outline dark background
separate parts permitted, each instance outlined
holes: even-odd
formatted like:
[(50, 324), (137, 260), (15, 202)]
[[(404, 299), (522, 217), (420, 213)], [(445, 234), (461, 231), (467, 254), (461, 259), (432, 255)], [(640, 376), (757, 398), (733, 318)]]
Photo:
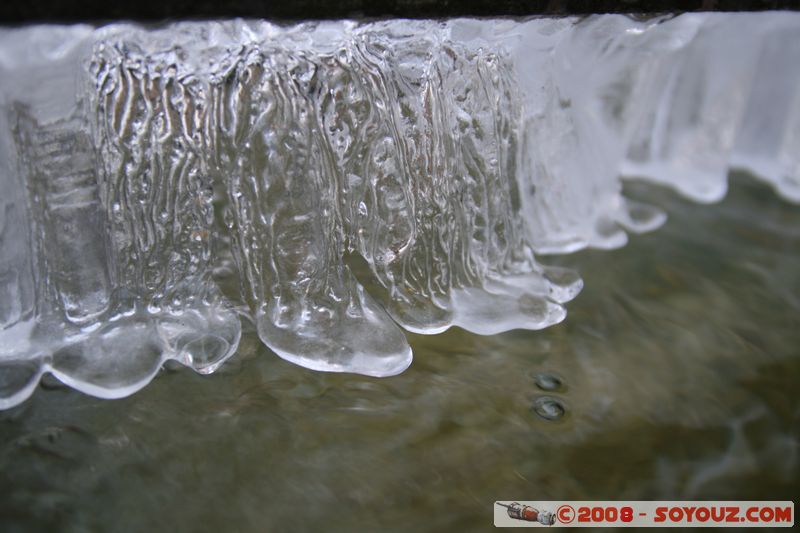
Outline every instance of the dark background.
[(782, 9), (800, 9), (800, 0), (471, 0), (242, 0), (163, 0), (159, 2), (128, 2), (116, 4), (108, 0), (0, 0), (0, 21), (7, 23), (20, 23), (30, 21), (99, 21), (113, 19), (128, 19), (151, 21), (181, 18), (248, 17), (292, 20), (355, 17), (405, 17), (422, 18), (462, 16), (520, 16), (541, 14), (556, 15), (614, 12), (645, 13), (716, 10), (722, 11)]

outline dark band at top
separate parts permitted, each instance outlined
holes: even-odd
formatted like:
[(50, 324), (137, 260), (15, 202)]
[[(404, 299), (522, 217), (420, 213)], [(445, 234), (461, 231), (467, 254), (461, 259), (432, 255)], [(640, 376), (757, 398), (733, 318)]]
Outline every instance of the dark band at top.
[(494, 16), (573, 15), (596, 13), (660, 13), (694, 11), (741, 11), (787, 9), (800, 9), (800, 0), (462, 0), (199, 0), (163, 0), (156, 2), (132, 2), (116, 3), (106, 0), (7, 0), (0, 3), (0, 21), (7, 23), (44, 22), (64, 22), (122, 20), (155, 21), (181, 19), (200, 19), (241, 17), (280, 20), (334, 19), (341, 18), (385, 18), (390, 17), (429, 18), (471, 16)]

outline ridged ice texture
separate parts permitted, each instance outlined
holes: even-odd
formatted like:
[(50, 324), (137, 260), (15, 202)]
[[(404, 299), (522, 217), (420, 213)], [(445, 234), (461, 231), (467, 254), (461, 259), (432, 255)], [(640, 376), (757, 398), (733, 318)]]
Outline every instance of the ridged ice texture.
[[(0, 339), (0, 408), (14, 405), (30, 394), (45, 371), (71, 386), (103, 398), (128, 395), (151, 381), (166, 359), (175, 359), (202, 373), (210, 373), (236, 351), (241, 323), (210, 280), (211, 237), (213, 221), (210, 174), (202, 168), (197, 148), (187, 142), (186, 114), (174, 112), (182, 95), (191, 106), (184, 85), (166, 76), (153, 80), (139, 66), (121, 61), (118, 55), (103, 53), (101, 44), (88, 63), (82, 53), (76, 64), (84, 69), (73, 79), (64, 69), (55, 80), (47, 79), (47, 60), (14, 89), (31, 91), (30, 96), (5, 102), (3, 120), (7, 126), (0, 181), (5, 192), (2, 226), (2, 283), (4, 295)], [(73, 90), (57, 110), (48, 107), (58, 90)], [(25, 62), (25, 68), (41, 59), (36, 53)], [(50, 90), (36, 88), (45, 81)]]
[[(45, 371), (83, 391), (107, 398), (130, 394), (151, 380), (166, 359), (174, 359), (209, 374), (236, 350), (240, 334), (239, 314), (250, 315), (262, 341), (281, 357), (312, 369), (384, 376), (399, 373), (411, 363), (411, 351), (401, 329), (432, 334), (456, 325), (480, 334), (546, 327), (565, 318), (563, 304), (577, 295), (582, 283), (575, 273), (540, 265), (533, 254), (623, 246), (629, 232), (658, 228), (665, 214), (622, 197), (619, 174), (666, 184), (701, 202), (723, 197), (730, 167), (747, 169), (772, 184), (786, 198), (800, 201), (800, 15), (779, 13), (737, 15), (687, 15), (639, 21), (618, 15), (584, 19), (336, 22), (281, 27), (258, 21), (183, 23), (147, 30), (132, 25), (43, 27), (0, 31), (0, 378), (0, 408), (25, 400)], [(233, 273), (240, 290), (219, 289), (213, 273)]]

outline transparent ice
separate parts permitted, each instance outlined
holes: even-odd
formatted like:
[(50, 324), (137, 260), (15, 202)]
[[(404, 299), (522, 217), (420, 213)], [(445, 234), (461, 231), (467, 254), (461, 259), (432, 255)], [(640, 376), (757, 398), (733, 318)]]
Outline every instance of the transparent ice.
[[(621, 193), (620, 175), (662, 183), (702, 203), (724, 197), (729, 169), (742, 167), (768, 182), (785, 198), (800, 202), (800, 14), (691, 14), (642, 20), (617, 15), (562, 19), (338, 22), (278, 26), (261, 21), (175, 23), (149, 29), (129, 24), (32, 27), (0, 30), (0, 409), (27, 399), (45, 371), (83, 392), (109, 398), (131, 394), (152, 379), (166, 360), (176, 360), (202, 373), (211, 373), (237, 350), (243, 318), (252, 320), (263, 343), (285, 359), (313, 369), (387, 376), (404, 371), (413, 355), (402, 330), (434, 334), (455, 325), (480, 334), (546, 327), (565, 319), (564, 304), (576, 296), (583, 284), (574, 272), (540, 264), (534, 255), (623, 246), (628, 233), (655, 230), (666, 218), (658, 209), (628, 200)], [(238, 290), (223, 290), (215, 273), (237, 278)]]

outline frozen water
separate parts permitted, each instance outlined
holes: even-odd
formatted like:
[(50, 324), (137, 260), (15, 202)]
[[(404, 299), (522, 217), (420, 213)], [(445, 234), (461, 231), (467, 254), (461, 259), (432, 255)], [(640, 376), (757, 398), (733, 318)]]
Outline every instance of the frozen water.
[[(210, 373), (237, 349), (242, 314), (253, 320), (261, 340), (282, 358), (313, 369), (383, 376), (402, 372), (411, 362), (411, 351), (402, 330), (436, 334), (454, 325), (485, 335), (516, 328), (539, 329), (559, 322), (583, 284), (574, 272), (540, 264), (534, 254), (623, 246), (629, 232), (650, 231), (665, 221), (662, 211), (623, 198), (620, 174), (667, 185), (700, 202), (716, 201), (725, 194), (729, 167), (745, 168), (773, 185), (787, 199), (800, 200), (800, 15), (783, 13), (693, 14), (640, 21), (619, 15), (573, 19), (334, 22), (281, 26), (255, 21), (177, 23), (150, 30), (132, 25), (41, 27), (0, 30), (0, 356), (0, 408), (24, 401), (46, 371), (82, 391), (104, 397), (126, 396), (146, 384), (168, 358)], [(227, 271), (237, 277), (239, 290), (222, 290), (214, 273)]]

